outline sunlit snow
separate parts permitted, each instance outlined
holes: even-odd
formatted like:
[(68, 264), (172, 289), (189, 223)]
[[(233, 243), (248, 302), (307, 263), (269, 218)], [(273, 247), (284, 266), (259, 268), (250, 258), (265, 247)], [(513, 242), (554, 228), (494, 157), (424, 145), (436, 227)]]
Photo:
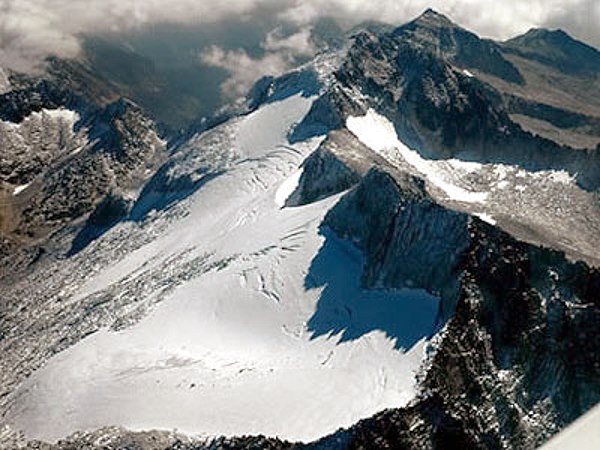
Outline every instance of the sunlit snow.
[(465, 168), (465, 172), (472, 172), (482, 165), (455, 160), (445, 161), (436, 161), (428, 160), (420, 156), (418, 152), (410, 149), (399, 140), (393, 124), (385, 117), (371, 109), (363, 116), (349, 116), (346, 123), (348, 129), (360, 140), (366, 145), (393, 163), (401, 158), (411, 165), (434, 185), (444, 191), (448, 197), (454, 200), (471, 203), (484, 203), (489, 194), (485, 192), (472, 192), (461, 187), (449, 180), (449, 166)]
[(17, 195), (26, 189), (30, 186), (30, 183), (26, 183), (28, 184), (19, 185), (13, 188), (13, 195)]
[(275, 195), (275, 201), (278, 206), (283, 207), (290, 196), (296, 189), (300, 181), (302, 175), (303, 169), (299, 169), (286, 179), (280, 186)]
[[(175, 221), (156, 239), (97, 274), (70, 300), (74, 302), (124, 279), (133, 284), (144, 270), (161, 267), (174, 258), (182, 264), (200, 257), (210, 269), (177, 287), (151, 314), (134, 326), (118, 332), (106, 330), (92, 335), (54, 357), (23, 384), (14, 395), (7, 420), (30, 437), (55, 440), (79, 430), (118, 424), (133, 429), (175, 429), (193, 434), (218, 435), (266, 434), (292, 440), (313, 440), (384, 409), (404, 405), (415, 396), (415, 374), (424, 358), (424, 347), (433, 330), (438, 308), (437, 298), (421, 290), (373, 291), (361, 289), (362, 256), (351, 244), (323, 234), (318, 227), (327, 211), (338, 201), (339, 195), (301, 207), (282, 207), (296, 183), (302, 160), (324, 140), (320, 137), (291, 146), (286, 139), (291, 127), (307, 113), (312, 101), (299, 95), (268, 105), (235, 123), (231, 151), (236, 157), (229, 170), (202, 186), (189, 200), (189, 214)], [(341, 332), (327, 333), (329, 325)], [(110, 232), (102, 238), (109, 244)]]

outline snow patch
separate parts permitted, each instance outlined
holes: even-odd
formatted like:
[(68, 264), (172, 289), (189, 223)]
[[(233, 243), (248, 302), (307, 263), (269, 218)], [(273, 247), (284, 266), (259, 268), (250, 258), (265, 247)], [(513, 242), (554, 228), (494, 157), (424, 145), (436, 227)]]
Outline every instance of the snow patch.
[(443, 190), (450, 199), (470, 203), (484, 203), (489, 194), (485, 192), (472, 192), (457, 185), (449, 170), (452, 166), (461, 168), (467, 172), (478, 170), (481, 166), (477, 163), (460, 162), (456, 160), (446, 161), (434, 161), (425, 159), (417, 152), (410, 149), (399, 140), (393, 124), (385, 117), (370, 109), (365, 116), (358, 117), (352, 116), (348, 117), (346, 124), (347, 128), (363, 143), (381, 155), (393, 164), (402, 159), (411, 165), (434, 185)]
[[(566, 184), (564, 185), (570, 184), (575, 182), (575, 177), (568, 173), (567, 171), (562, 170), (560, 171), (550, 171), (550, 175), (549, 176), (552, 181), (557, 183)], [(544, 174), (540, 174), (541, 177)]]
[(55, 120), (62, 120), (73, 125), (79, 120), (79, 116), (77, 112), (68, 109), (62, 108), (57, 109), (42, 109), (40, 113), (36, 113), (38, 114), (45, 115)]
[(458, 160), (458, 159), (453, 158), (448, 160), (448, 163), (455, 169), (468, 173), (475, 173), (482, 170), (484, 167), (484, 165), (480, 163), (467, 161)]
[(13, 190), (13, 195), (15, 196), (17, 195), (26, 189), (31, 185), (31, 183), (27, 183), (27, 184), (20, 185), (15, 187)]
[(477, 213), (474, 215), (478, 217), (482, 220), (492, 225), (496, 225), (498, 223), (497, 222), (490, 214), (484, 213)]
[(72, 156), (73, 156), (81, 152), (85, 147), (85, 145), (81, 145), (74, 149), (70, 154)]
[(298, 187), (303, 171), (303, 167), (295, 172), (282, 183), (276, 192), (275, 197), (275, 201), (278, 206), (282, 208), (284, 207), (288, 199), (294, 192)]

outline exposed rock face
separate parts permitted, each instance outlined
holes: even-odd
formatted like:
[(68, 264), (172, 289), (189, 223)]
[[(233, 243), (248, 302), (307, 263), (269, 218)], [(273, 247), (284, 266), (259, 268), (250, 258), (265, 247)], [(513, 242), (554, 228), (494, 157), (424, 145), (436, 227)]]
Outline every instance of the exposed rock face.
[(40, 111), (43, 109), (55, 109), (62, 106), (71, 107), (78, 103), (78, 99), (71, 94), (67, 89), (59, 86), (51, 81), (44, 79), (31, 78), (24, 76), (13, 75), (10, 89), (1, 95), (0, 110), (0, 119), (17, 123), (20, 122), (32, 113)]
[(167, 156), (166, 142), (160, 138), (156, 126), (137, 105), (123, 99), (102, 108), (69, 90), (66, 86), (60, 87), (51, 80), (33, 79), (13, 75), (10, 90), (1, 95), (0, 134), (4, 147), (0, 162), (0, 272), (12, 280), (16, 279), (15, 272), (22, 270), (43, 255), (48, 237), (69, 227), (84, 227), (73, 249), (81, 247), (98, 235), (99, 229), (91, 224), (86, 228), (82, 223), (106, 198), (119, 198), (123, 201), (137, 191)]
[(64, 161), (41, 166), (42, 171), (34, 186), (27, 192), (27, 202), (22, 209), (20, 221), (16, 231), (18, 235), (34, 238), (42, 237), (75, 219), (81, 218), (92, 211), (101, 200), (112, 191), (124, 193), (131, 189), (135, 189), (147, 176), (146, 172), (156, 166), (165, 157), (165, 143), (159, 139), (151, 121), (144, 116), (141, 110), (134, 105), (122, 101), (110, 106), (95, 119), (86, 136), (84, 147), (79, 149), (76, 154), (68, 155)]
[[(364, 32), (357, 35), (354, 43), (337, 75), (342, 90), (336, 91), (336, 101), (344, 110), (354, 114), (358, 111), (373, 108), (392, 118), (402, 140), (431, 158), (448, 158), (454, 156), (473, 161), (516, 164), (529, 170), (552, 169), (564, 169), (577, 176), (580, 183), (588, 189), (597, 189), (600, 178), (596, 162), (598, 156), (595, 150), (578, 151), (527, 132), (511, 119), (504, 94), (493, 86), (463, 72), (464, 66), (494, 79), (501, 79), (518, 90), (521, 82), (508, 73), (519, 72), (502, 55), (498, 45), (478, 38), (435, 14), (426, 13), (423, 17), (390, 33), (376, 34)], [(476, 60), (470, 53), (485, 56)], [(354, 96), (343, 94), (350, 91)]]
[[(477, 219), (469, 219), (430, 203), (424, 195), (415, 195), (413, 186), (402, 179), (395, 189), (388, 175), (371, 172), (358, 188), (343, 199), (327, 218), (326, 223), (343, 236), (351, 239), (366, 250), (365, 280), (377, 275), (381, 286), (400, 287), (394, 276), (394, 269), (402, 272), (400, 279), (421, 278), (426, 286), (435, 286), (437, 280), (453, 280), (458, 283), (458, 302), (453, 316), (443, 333), (423, 380), (423, 398), (407, 409), (384, 413), (361, 423), (349, 431), (352, 442), (348, 448), (504, 448), (536, 448), (550, 435), (584, 413), (600, 400), (600, 359), (596, 350), (600, 343), (594, 331), (600, 319), (600, 272), (581, 263), (570, 263), (561, 253), (519, 242), (505, 233)], [(455, 218), (443, 224), (452, 261), (445, 261), (441, 234), (433, 252), (410, 252), (408, 232), (421, 237), (415, 241), (424, 246), (436, 241), (436, 228), (427, 225), (445, 215)], [(382, 196), (380, 201), (365, 202), (362, 191), (367, 185)], [(415, 210), (423, 211), (421, 219), (408, 226)], [(400, 247), (395, 247), (390, 235), (403, 236)], [(442, 301), (453, 303), (451, 291), (445, 290)], [(457, 230), (458, 241), (452, 241), (453, 229)], [(382, 258), (381, 247), (392, 253)], [(395, 206), (401, 206), (395, 219)], [(374, 190), (377, 178), (381, 187)], [(418, 277), (405, 271), (413, 269)], [(386, 267), (386, 258), (394, 262)], [(434, 278), (426, 278), (430, 269)], [(363, 220), (347, 220), (363, 216)]]
[(483, 39), (451, 22), (448, 18), (432, 10), (428, 10), (415, 20), (396, 29), (393, 33), (394, 39), (414, 43), (415, 48), (426, 53), (432, 52), (458, 66), (476, 69), (513, 83), (522, 84), (524, 80), (516, 67), (502, 56), (499, 45), (492, 41)]
[(331, 132), (321, 146), (303, 162), (303, 171), (296, 191), (291, 198), (298, 199), (296, 204), (306, 204), (344, 191), (358, 184), (361, 179), (373, 165), (387, 166), (386, 162), (379, 156), (360, 143), (346, 130), (336, 130)]
[(73, 130), (73, 126), (78, 120), (78, 115), (72, 111), (61, 109), (53, 109), (33, 113), (18, 124), (4, 121), (0, 122), (0, 135), (2, 139), (3, 149), (0, 161), (0, 181), (16, 186), (21, 186), (29, 183), (46, 168), (77, 150), (87, 142), (81, 134)]
[(373, 168), (358, 187), (343, 198), (336, 207), (329, 212), (323, 224), (329, 227), (341, 237), (350, 240), (363, 250), (367, 258), (363, 276), (364, 286), (371, 288), (420, 288), (441, 295), (444, 300), (441, 313), (443, 318), (448, 318), (453, 312), (457, 294), (461, 260), (469, 240), (467, 228), (468, 216), (444, 208), (432, 201), (425, 191), (423, 181), (401, 173), (396, 180), (389, 174)]
[(575, 40), (562, 30), (550, 30), (533, 28), (523, 35), (509, 40), (503, 46), (504, 51), (515, 53), (527, 58), (536, 60), (546, 65), (554, 67), (562, 72), (586, 75), (594, 78), (600, 70), (600, 51), (582, 42)]

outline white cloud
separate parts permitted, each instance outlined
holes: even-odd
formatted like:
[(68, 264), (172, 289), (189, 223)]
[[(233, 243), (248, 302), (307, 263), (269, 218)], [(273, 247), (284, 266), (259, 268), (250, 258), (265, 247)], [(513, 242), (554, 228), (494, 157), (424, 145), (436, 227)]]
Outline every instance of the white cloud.
[(79, 50), (79, 36), (83, 34), (108, 33), (139, 28), (149, 24), (164, 23), (198, 24), (219, 21), (229, 17), (243, 18), (260, 8), (268, 7), (276, 4), (276, 0), (237, 0), (228, 2), (209, 0), (172, 0), (168, 2), (161, 0), (0, 0), (0, 66), (7, 66), (18, 69), (28, 69), (40, 62), (43, 57), (49, 54), (56, 54), (66, 57), (76, 56)]
[(330, 16), (351, 24), (369, 19), (398, 24), (411, 20), (429, 7), (448, 15), (459, 24), (484, 36), (499, 39), (505, 39), (526, 31), (532, 27), (540, 27), (552, 23), (561, 22), (558, 18), (562, 18), (562, 25), (577, 36), (580, 24), (583, 20), (590, 24), (596, 24), (595, 32), (586, 36), (594, 43), (600, 44), (600, 31), (597, 26), (600, 21), (600, 2), (596, 0), (506, 0), (502, 1), (492, 0), (381, 0), (377, 1), (351, 0), (297, 0), (292, 6), (281, 13), (282, 18), (297, 23), (309, 23), (321, 16)]
[(200, 55), (202, 62), (208, 65), (222, 68), (228, 71), (231, 76), (222, 84), (221, 88), (224, 95), (229, 98), (236, 98), (246, 93), (256, 80), (265, 75), (279, 75), (284, 73), (294, 66), (298, 58), (312, 55), (315, 51), (310, 39), (311, 33), (310, 28), (305, 28), (289, 36), (283, 36), (280, 30), (275, 30), (267, 34), (262, 46), (265, 52), (262, 57), (252, 58), (243, 49), (231, 50), (225, 50), (218, 46), (212, 46)]
[(314, 47), (311, 41), (311, 27), (305, 27), (298, 32), (289, 36), (283, 36), (279, 28), (268, 33), (262, 46), (265, 50), (273, 52), (290, 52), (298, 56), (311, 56), (314, 52)]
[[(0, 66), (10, 66), (14, 68), (26, 68), (38, 62), (46, 55), (52, 53), (64, 56), (75, 56), (79, 48), (78, 37), (82, 34), (103, 33), (133, 29), (146, 25), (166, 22), (188, 24), (218, 22), (224, 19), (249, 20), (260, 15), (272, 15), (281, 21), (306, 26), (319, 17), (329, 16), (349, 25), (368, 19), (380, 20), (391, 23), (401, 23), (411, 19), (429, 6), (449, 15), (460, 24), (484, 36), (503, 39), (513, 36), (535, 26), (560, 26), (576, 36), (587, 39), (592, 44), (600, 47), (600, 2), (596, 0), (465, 0), (383, 0), (374, 1), (352, 0), (229, 0), (152, 0), (0, 0)], [(298, 50), (305, 43), (302, 36), (294, 36), (295, 42), (277, 41), (271, 45), (295, 46)], [(265, 47), (271, 46), (266, 38)]]
[(243, 50), (225, 50), (217, 46), (213, 46), (201, 54), (201, 59), (205, 64), (226, 69), (230, 74), (229, 78), (221, 85), (222, 92), (226, 97), (231, 99), (236, 98), (246, 93), (255, 81), (262, 76), (267, 74), (278, 75), (284, 72), (290, 67), (288, 62), (281, 54), (275, 53), (268, 53), (260, 58), (252, 58)]

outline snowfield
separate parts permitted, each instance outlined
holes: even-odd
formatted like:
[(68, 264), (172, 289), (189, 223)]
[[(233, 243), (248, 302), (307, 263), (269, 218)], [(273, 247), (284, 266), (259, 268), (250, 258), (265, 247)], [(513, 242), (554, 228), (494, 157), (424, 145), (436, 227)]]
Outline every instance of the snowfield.
[(468, 203), (484, 203), (489, 195), (485, 192), (475, 192), (459, 187), (449, 174), (452, 168), (470, 172), (480, 169), (483, 165), (470, 162), (464, 162), (454, 159), (443, 161), (434, 161), (425, 159), (417, 152), (410, 149), (399, 140), (393, 124), (385, 117), (370, 109), (365, 116), (359, 117), (349, 116), (346, 123), (348, 129), (363, 143), (395, 165), (401, 158), (414, 167), (420, 174), (434, 185), (444, 191), (450, 199)]
[[(141, 275), (153, 268), (192, 267), (196, 270), (140, 322), (121, 331), (99, 331), (57, 355), (25, 381), (13, 395), (7, 419), (14, 428), (25, 431), (26, 437), (54, 441), (76, 431), (117, 424), (132, 429), (174, 429), (199, 436), (263, 434), (294, 440), (313, 440), (386, 408), (402, 406), (415, 396), (415, 376), (424, 358), (426, 345), (434, 329), (439, 299), (421, 290), (369, 291), (359, 287), (363, 258), (355, 248), (318, 227), (327, 211), (339, 200), (340, 194), (302, 207), (286, 207), (286, 201), (297, 185), (302, 161), (324, 140), (320, 137), (290, 146), (286, 136), (308, 111), (314, 99), (298, 95), (268, 105), (227, 125), (231, 146), (223, 145), (231, 161), (224, 173), (210, 180), (188, 198), (189, 212), (161, 231), (157, 238), (91, 277), (68, 301), (76, 302), (125, 282), (150, 299), (147, 282)], [(116, 228), (101, 238), (108, 245)], [(148, 221), (164, 212), (154, 212)]]

